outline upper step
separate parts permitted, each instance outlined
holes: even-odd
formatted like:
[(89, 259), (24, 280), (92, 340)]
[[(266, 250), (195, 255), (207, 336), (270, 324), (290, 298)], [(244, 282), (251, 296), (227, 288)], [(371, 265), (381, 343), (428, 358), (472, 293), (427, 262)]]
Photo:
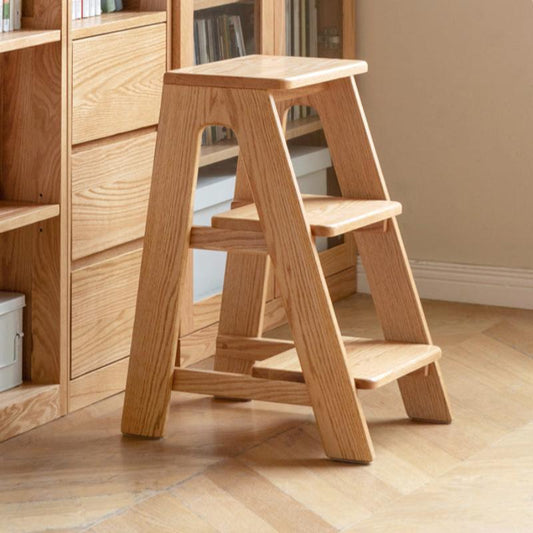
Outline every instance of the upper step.
[(368, 66), (366, 61), (319, 58), (277, 56), (260, 55), (252, 55), (178, 69), (166, 73), (164, 80), (166, 84), (172, 84), (245, 89), (275, 89), (280, 90), (295, 89), (367, 72)]
[[(338, 197), (313, 195), (302, 195), (307, 220), (311, 227), (312, 235), (319, 237), (332, 237), (362, 228), (398, 215), (403, 211), (400, 202), (376, 200), (356, 200)], [(255, 204), (249, 204), (212, 217), (212, 227), (222, 229), (253, 231), (258, 232), (262, 231), (257, 210)]]

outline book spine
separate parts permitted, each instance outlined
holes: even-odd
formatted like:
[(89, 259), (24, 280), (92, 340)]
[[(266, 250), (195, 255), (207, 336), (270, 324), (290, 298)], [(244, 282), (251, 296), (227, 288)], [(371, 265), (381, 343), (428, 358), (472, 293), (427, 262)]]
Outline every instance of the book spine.
[(318, 22), (317, 5), (316, 0), (309, 0), (309, 8), (308, 6), (309, 14), (309, 57), (318, 57)]
[(113, 0), (102, 0), (102, 11), (106, 13), (114, 12), (116, 8), (115, 5), (115, 1)]
[(207, 63), (209, 61), (207, 53), (207, 46), (206, 23), (206, 19), (199, 19), (199, 29), (198, 33), (199, 37), (199, 42), (200, 64)]
[(9, 0), (3, 0), (3, 31), (8, 33), (9, 29), (10, 6), (10, 4)]
[(21, 4), (22, 0), (14, 0), (13, 5), (14, 3), (14, 12), (13, 29), (16, 30), (20, 30), (21, 28), (21, 14), (22, 6)]

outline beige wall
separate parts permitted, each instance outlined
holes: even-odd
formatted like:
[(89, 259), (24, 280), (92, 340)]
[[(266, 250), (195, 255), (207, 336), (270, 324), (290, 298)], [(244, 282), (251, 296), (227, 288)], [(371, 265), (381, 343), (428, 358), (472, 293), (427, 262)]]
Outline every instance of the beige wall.
[(369, 61), (369, 74), (358, 78), (362, 97), (392, 197), (403, 202), (405, 213), (400, 219), (409, 255), (415, 259), (533, 269), (533, 0), (358, 0), (358, 56)]

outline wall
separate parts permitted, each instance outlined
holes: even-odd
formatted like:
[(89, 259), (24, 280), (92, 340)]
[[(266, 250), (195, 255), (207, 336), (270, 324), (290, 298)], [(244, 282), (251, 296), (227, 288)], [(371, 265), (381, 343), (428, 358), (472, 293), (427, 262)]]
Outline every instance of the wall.
[(357, 11), (358, 57), (369, 61), (370, 73), (359, 78), (361, 94), (392, 197), (403, 202), (405, 211), (400, 220), (409, 255), (412, 259), (533, 269), (533, 2), (529, 0), (359, 0)]

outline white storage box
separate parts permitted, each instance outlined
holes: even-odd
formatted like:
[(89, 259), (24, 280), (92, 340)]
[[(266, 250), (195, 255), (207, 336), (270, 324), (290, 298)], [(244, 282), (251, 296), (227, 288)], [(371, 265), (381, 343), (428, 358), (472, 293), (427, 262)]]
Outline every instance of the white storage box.
[[(230, 209), (234, 193), (235, 181), (234, 162), (225, 162), (200, 169), (195, 199), (193, 224), (210, 226), (212, 216)], [(327, 194), (327, 176), (326, 169), (332, 165), (328, 149), (324, 147), (295, 146), (290, 148), (292, 162), (301, 192), (311, 194)], [(194, 250), (194, 275), (194, 301), (199, 301), (222, 291), (225, 268), (226, 256), (225, 252), (218, 252), (199, 250)], [(320, 251), (325, 248), (327, 239), (318, 239), (317, 245)]]
[(22, 383), (22, 349), (23, 327), (23, 309), (25, 305), (25, 298), (24, 294), (9, 292), (0, 292), (0, 392), (17, 386)]

